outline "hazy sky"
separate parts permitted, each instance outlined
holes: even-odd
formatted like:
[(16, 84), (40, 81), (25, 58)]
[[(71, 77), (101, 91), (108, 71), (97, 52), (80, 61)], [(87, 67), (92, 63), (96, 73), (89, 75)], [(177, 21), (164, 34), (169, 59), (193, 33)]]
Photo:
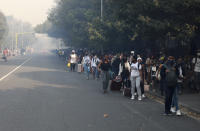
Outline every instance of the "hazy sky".
[(23, 21), (31, 23), (34, 26), (41, 23), (45, 21), (47, 17), (47, 15), (49, 11), (55, 4), (54, 0), (0, 0), (0, 11), (1, 11), (6, 15), (13, 15), (15, 18), (20, 19)]

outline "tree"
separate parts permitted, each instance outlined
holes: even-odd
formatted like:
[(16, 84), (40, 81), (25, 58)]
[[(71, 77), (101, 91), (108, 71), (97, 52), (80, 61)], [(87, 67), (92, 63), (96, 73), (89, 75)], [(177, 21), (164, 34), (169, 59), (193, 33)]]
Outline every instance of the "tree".
[[(51, 28), (47, 31), (50, 36), (61, 38), (70, 46), (79, 47), (94, 48), (98, 49), (102, 47), (109, 50), (126, 51), (134, 49), (144, 53), (148, 48), (152, 52), (159, 52), (163, 48), (167, 52), (174, 48), (179, 47), (179, 49), (190, 46), (191, 41), (193, 40), (195, 35), (200, 34), (198, 31), (200, 28), (200, 0), (122, 0), (104, 0), (104, 10), (103, 21), (100, 17), (100, 0), (86, 0), (82, 1), (78, 0), (59, 0), (56, 7), (52, 9), (47, 20), (52, 24)], [(44, 23), (43, 27), (45, 27)]]
[[(0, 12), (0, 41), (3, 39), (7, 31), (7, 24), (5, 16), (4, 17), (3, 13)], [(1, 42), (0, 44), (1, 46)]]

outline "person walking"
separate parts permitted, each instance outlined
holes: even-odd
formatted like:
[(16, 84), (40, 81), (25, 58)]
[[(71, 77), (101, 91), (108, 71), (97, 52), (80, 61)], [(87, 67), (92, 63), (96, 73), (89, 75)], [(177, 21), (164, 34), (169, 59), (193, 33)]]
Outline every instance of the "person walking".
[(142, 98), (143, 98), (147, 97), (145, 95), (144, 89), (145, 77), (145, 63), (144, 65), (143, 61), (141, 57), (138, 57), (137, 60), (139, 64), (140, 64), (142, 68), (141, 71), (141, 75), (142, 75), (140, 84), (141, 88)]
[(117, 54), (115, 58), (114, 56), (114, 59), (112, 63), (112, 71), (114, 74), (114, 80), (115, 78), (116, 77), (117, 77), (119, 73), (119, 70), (120, 64), (122, 60), (121, 57), (123, 56), (118, 55)]
[(83, 58), (83, 62), (84, 70), (87, 80), (89, 80), (90, 70), (91, 64), (91, 60), (89, 55), (88, 54), (87, 52)]
[(118, 76), (119, 74), (122, 78), (122, 86), (121, 90), (123, 91), (124, 88), (127, 83), (127, 82), (130, 78), (130, 65), (128, 61), (127, 57), (124, 57), (123, 59), (123, 63), (120, 63), (120, 68)]
[(136, 58), (134, 55), (133, 60), (131, 64), (131, 88), (132, 86), (131, 91), (132, 96), (131, 99), (134, 100), (135, 98), (135, 94), (134, 96), (135, 92), (135, 88), (137, 88), (138, 99), (139, 101), (142, 100), (142, 96), (141, 91), (140, 83), (143, 78), (142, 77), (142, 67), (137, 61), (137, 56)]
[(180, 57), (177, 62), (178, 62), (176, 67), (178, 70), (178, 76), (177, 85), (174, 90), (172, 101), (171, 110), (172, 113), (176, 113), (177, 116), (180, 116), (181, 115), (181, 111), (179, 110), (178, 99), (179, 89), (180, 91), (182, 87), (182, 83), (184, 78), (184, 74), (183, 65), (180, 63), (182, 63), (182, 59)]
[(99, 74), (98, 67), (97, 67), (100, 62), (99, 58), (98, 58), (96, 54), (92, 59), (91, 63), (92, 69), (93, 79), (98, 79), (99, 78)]
[(3, 58), (6, 63), (7, 61), (8, 53), (8, 49), (7, 48), (3, 50)]
[(178, 74), (179, 74), (177, 68), (176, 69), (175, 58), (173, 56), (169, 56), (168, 59), (167, 63), (162, 66), (163, 70), (165, 74), (166, 85), (165, 94), (165, 110), (164, 115), (170, 115), (173, 113), (170, 110), (171, 108), (173, 95), (176, 87), (177, 86)]
[(166, 77), (165, 68), (163, 68), (163, 64), (164, 65), (166, 60), (164, 59), (166, 58), (162, 58), (161, 60), (160, 58), (160, 64), (158, 70), (156, 78), (157, 76), (157, 78), (160, 82), (160, 90), (161, 96), (164, 96), (165, 91), (166, 87), (166, 78), (165, 80)]
[(69, 67), (71, 67), (71, 71), (74, 72), (75, 72), (75, 68), (77, 63), (77, 55), (75, 54), (75, 50), (72, 50), (72, 54), (70, 56), (70, 62), (71, 66)]
[(195, 88), (199, 94), (200, 90), (200, 50), (198, 50), (197, 55), (195, 58), (194, 57), (192, 61), (193, 65), (193, 69), (195, 80), (194, 79), (195, 83), (194, 81), (195, 85)]
[(108, 88), (110, 77), (109, 69), (110, 70), (111, 69), (111, 65), (108, 57), (107, 54), (100, 63), (99, 66), (99, 67), (102, 71), (103, 83), (103, 93), (106, 93)]

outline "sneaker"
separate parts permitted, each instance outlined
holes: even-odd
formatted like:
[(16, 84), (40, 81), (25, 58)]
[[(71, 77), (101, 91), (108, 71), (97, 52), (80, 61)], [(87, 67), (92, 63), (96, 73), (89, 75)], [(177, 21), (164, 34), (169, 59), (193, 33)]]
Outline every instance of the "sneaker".
[(132, 95), (131, 100), (134, 100), (136, 98), (133, 96)]
[(142, 98), (146, 98), (146, 97), (143, 93)]
[(176, 113), (177, 116), (181, 116), (181, 111), (179, 110), (177, 110)]
[(176, 113), (176, 111), (174, 107), (171, 107), (170, 111), (173, 113)]
[(142, 99), (141, 95), (140, 97), (139, 95), (138, 100), (141, 101)]
[(172, 116), (172, 115), (171, 111), (170, 113), (163, 113), (164, 116)]
[(137, 94), (138, 93), (134, 93), (135, 97)]

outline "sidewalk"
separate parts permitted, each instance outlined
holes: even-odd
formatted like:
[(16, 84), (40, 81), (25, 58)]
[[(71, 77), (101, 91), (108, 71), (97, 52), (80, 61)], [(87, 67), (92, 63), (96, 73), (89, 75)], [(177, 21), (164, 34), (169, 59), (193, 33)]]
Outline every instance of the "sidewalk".
[(195, 93), (191, 94), (193, 93), (185, 93), (179, 96), (179, 104), (185, 107), (186, 107), (192, 111), (196, 112), (196, 113), (200, 114), (200, 93), (196, 94), (198, 93), (194, 94)]
[[(180, 107), (182, 107), (188, 111), (190, 113), (196, 114), (196, 115), (200, 116), (200, 93), (191, 93), (191, 91), (190, 90), (186, 88), (185, 90), (184, 88), (183, 94), (179, 95), (179, 103)], [(161, 96), (160, 93), (159, 89), (157, 87), (156, 91), (152, 92), (154, 91), (151, 90), (147, 93), (156, 97), (161, 98), (161, 99), (164, 103), (164, 96)]]

